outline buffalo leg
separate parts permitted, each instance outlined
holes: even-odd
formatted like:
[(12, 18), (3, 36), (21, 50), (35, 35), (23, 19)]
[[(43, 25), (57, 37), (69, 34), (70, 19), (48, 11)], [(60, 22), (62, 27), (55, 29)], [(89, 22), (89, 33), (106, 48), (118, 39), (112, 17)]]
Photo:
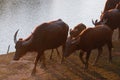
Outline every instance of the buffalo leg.
[[(52, 49), (50, 57), (51, 60), (52, 58), (52, 56), (54, 49)], [(61, 56), (60, 55), (58, 49), (56, 47), (57, 55)]]
[(112, 54), (111, 56), (112, 48), (112, 41), (107, 44), (109, 52), (109, 62), (112, 63)]
[(94, 64), (95, 66), (98, 61), (101, 54), (103, 50), (102, 48), (98, 48), (98, 53), (94, 63), (93, 62), (93, 66)]
[(60, 56), (60, 54), (57, 48), (56, 47), (57, 55)]
[(88, 63), (91, 51), (88, 51), (86, 55), (86, 57), (85, 68), (83, 69), (88, 69)]
[(65, 49), (65, 45), (66, 44), (62, 45), (62, 55), (61, 64), (64, 60), (64, 54), (63, 54)]
[(120, 29), (119, 27), (118, 32), (119, 33), (118, 36), (119, 34), (118, 38), (120, 41)]
[(32, 73), (33, 76), (36, 72), (36, 66), (38, 62), (38, 60), (39, 60), (41, 56), (40, 53), (38, 53), (36, 59), (35, 60), (34, 67)]
[(84, 51), (80, 51), (79, 57), (82, 63), (85, 64), (85, 61), (83, 59)]
[(55, 49), (52, 49), (50, 57), (50, 61), (52, 58), (52, 54), (54, 50)]
[(44, 53), (42, 56), (43, 64), (43, 68), (46, 68), (45, 57)]

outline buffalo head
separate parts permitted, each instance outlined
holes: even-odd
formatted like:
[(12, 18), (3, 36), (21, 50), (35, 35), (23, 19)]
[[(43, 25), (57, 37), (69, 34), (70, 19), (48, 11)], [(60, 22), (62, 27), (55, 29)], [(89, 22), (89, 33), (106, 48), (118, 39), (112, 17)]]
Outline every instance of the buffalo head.
[(78, 24), (77, 26), (75, 26), (73, 30), (71, 28), (70, 31), (70, 35), (71, 37), (75, 37), (79, 35), (85, 28), (86, 30), (86, 25), (82, 23)]
[(28, 50), (28, 46), (29, 46), (32, 40), (32, 36), (31, 38), (27, 40), (24, 40), (21, 38), (20, 37), (18, 41), (17, 39), (17, 35), (19, 30), (17, 30), (14, 36), (15, 49), (16, 49), (15, 53), (14, 60), (19, 60), (24, 54), (25, 56), (25, 54)]
[(73, 52), (79, 49), (79, 42), (80, 38), (76, 38), (74, 39), (70, 37), (69, 37), (66, 42), (65, 47), (65, 49), (63, 55), (65, 58), (70, 56)]

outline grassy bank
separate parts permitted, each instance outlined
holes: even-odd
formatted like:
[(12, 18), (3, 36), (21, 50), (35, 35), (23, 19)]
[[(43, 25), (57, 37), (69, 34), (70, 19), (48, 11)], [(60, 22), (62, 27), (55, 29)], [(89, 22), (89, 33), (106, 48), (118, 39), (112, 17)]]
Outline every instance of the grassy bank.
[[(69, 57), (67, 59), (63, 64), (60, 64), (61, 57), (60, 59), (59, 55), (58, 57), (56, 51), (54, 51), (53, 59), (51, 60), (49, 60), (51, 50), (45, 52), (46, 56), (47, 69), (44, 69), (39, 66), (41, 66), (39, 62), (37, 66), (37, 71), (35, 76), (31, 76), (31, 72), (34, 65), (34, 60), (36, 56), (36, 53), (28, 53), (18, 61), (13, 61), (14, 52), (8, 54), (0, 55), (0, 80), (120, 80), (120, 41), (115, 41), (113, 42), (114, 48), (112, 53), (113, 57), (113, 62), (112, 64), (108, 63), (108, 51), (105, 45), (104, 50), (104, 51), (100, 58), (99, 63), (98, 61), (97, 66), (92, 66), (91, 64), (93, 63), (96, 56), (97, 51), (96, 50), (92, 51), (92, 55), (90, 57), (89, 65), (89, 70), (84, 72), (83, 69), (83, 65), (79, 59), (78, 54), (79, 50), (76, 54), (73, 54)], [(61, 48), (59, 48), (60, 54), (61, 52)]]

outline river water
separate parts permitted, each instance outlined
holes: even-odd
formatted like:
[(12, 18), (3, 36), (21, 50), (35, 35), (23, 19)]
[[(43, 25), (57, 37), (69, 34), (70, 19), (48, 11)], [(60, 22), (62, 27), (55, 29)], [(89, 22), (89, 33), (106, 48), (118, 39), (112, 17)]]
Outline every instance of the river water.
[(33, 30), (36, 26), (44, 22), (48, 22), (54, 20), (56, 20), (60, 18), (70, 26), (70, 28), (72, 28), (76, 25), (80, 23), (83, 23), (89, 27), (91, 27), (93, 26), (91, 20), (92, 19), (96, 20), (95, 19), (99, 18), (100, 15), (102, 10), (103, 10), (105, 3), (106, 0), (86, 0), (88, 1), (82, 0), (0, 0), (0, 54), (3, 54), (7, 52), (8, 45), (10, 45), (10, 52), (13, 51), (15, 51), (13, 38), (14, 34), (15, 33), (17, 29), (19, 29), (18, 38), (22, 37), (23, 38), (27, 37)]

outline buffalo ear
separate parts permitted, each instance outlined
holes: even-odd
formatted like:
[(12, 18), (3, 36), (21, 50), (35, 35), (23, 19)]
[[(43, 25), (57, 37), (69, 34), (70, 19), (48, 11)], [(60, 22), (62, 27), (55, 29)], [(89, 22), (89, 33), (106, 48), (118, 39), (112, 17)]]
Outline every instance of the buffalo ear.
[(72, 30), (71, 28), (69, 34), (71, 35), (72, 34)]
[(23, 39), (24, 38), (19, 38), (19, 41), (22, 41)]

